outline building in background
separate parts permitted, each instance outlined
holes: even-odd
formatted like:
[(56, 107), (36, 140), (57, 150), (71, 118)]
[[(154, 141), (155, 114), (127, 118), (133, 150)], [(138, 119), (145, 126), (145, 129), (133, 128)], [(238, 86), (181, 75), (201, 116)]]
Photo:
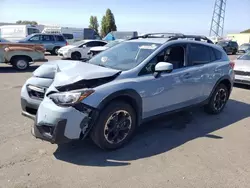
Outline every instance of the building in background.
[(228, 38), (234, 41), (237, 41), (238, 44), (241, 45), (245, 43), (250, 43), (250, 29), (243, 31), (239, 33), (233, 34), (228, 34), (227, 37)]

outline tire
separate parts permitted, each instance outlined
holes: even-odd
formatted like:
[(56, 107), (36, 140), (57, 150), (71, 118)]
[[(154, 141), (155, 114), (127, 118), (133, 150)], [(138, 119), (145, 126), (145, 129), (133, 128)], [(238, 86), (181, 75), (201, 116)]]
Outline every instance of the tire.
[(232, 54), (232, 55), (236, 55), (237, 51), (235, 49)]
[(73, 52), (71, 55), (71, 59), (74, 60), (80, 60), (81, 58), (81, 54), (78, 52)]
[(215, 90), (214, 91), (210, 99), (208, 104), (205, 107), (205, 111), (210, 114), (218, 114), (222, 112), (226, 104), (229, 97), (229, 92), (227, 87), (223, 84), (219, 84)]
[(60, 47), (54, 47), (52, 51), (51, 52), (52, 55), (58, 55), (58, 49), (59, 51)]
[[(98, 119), (95, 126), (93, 128), (91, 132), (91, 137), (95, 144), (101, 148), (105, 150), (114, 150), (122, 147), (131, 140), (135, 132), (136, 126), (136, 114), (133, 108), (128, 104), (124, 102), (119, 101), (115, 101), (110, 104), (102, 110)], [(118, 121), (123, 119), (124, 120), (123, 118), (125, 118), (127, 124), (122, 124), (121, 122), (125, 123), (125, 121), (120, 121)], [(124, 126), (125, 129), (122, 132), (121, 128)], [(117, 121), (121, 123), (120, 124), (115, 122), (117, 116)], [(114, 115), (117, 114), (119, 115)], [(114, 136), (117, 135), (116, 137)]]
[(23, 71), (28, 69), (29, 68), (29, 64), (31, 60), (30, 59), (26, 57), (21, 57), (22, 56), (18, 57), (14, 57), (11, 61), (12, 66), (16, 69), (20, 71)]

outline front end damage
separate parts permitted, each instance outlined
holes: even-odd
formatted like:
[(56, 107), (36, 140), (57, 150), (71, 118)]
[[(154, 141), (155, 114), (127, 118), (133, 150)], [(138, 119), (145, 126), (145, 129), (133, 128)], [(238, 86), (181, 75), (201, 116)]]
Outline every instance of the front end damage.
[(73, 140), (83, 140), (88, 134), (92, 127), (95, 123), (98, 116), (98, 112), (97, 110), (82, 103), (80, 103), (71, 107), (59, 107), (53, 103), (54, 102), (47, 98), (46, 97), (40, 105), (36, 116), (34, 125), (32, 129), (32, 133), (35, 137), (49, 142), (53, 144), (61, 144), (69, 142)]

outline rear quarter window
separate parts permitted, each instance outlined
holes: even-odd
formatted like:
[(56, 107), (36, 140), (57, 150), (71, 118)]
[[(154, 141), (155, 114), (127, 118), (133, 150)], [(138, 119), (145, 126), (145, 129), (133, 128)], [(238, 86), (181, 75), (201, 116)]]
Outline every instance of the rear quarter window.
[(66, 40), (68, 39), (69, 40), (74, 38), (73, 34), (68, 34), (64, 33), (63, 36)]
[(219, 50), (215, 49), (213, 49), (215, 56), (216, 60), (220, 60), (222, 58), (222, 54)]

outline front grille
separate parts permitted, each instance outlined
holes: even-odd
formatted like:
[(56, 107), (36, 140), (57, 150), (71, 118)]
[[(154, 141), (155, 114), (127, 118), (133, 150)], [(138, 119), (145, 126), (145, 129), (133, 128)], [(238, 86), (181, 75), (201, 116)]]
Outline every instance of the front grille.
[(240, 71), (235, 70), (234, 72), (236, 75), (249, 76), (250, 76), (250, 72)]

